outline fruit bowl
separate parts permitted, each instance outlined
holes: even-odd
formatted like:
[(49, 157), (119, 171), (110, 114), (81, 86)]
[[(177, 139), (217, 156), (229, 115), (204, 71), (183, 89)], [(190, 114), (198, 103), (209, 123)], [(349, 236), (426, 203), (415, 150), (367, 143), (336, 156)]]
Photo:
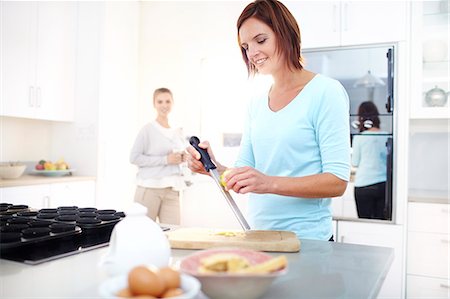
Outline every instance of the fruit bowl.
[(211, 298), (230, 299), (254, 299), (263, 295), (268, 289), (276, 278), (287, 273), (287, 268), (280, 269), (273, 272), (263, 274), (259, 273), (225, 273), (221, 272), (211, 273), (202, 273), (199, 269), (201, 264), (201, 260), (210, 256), (217, 254), (231, 254), (240, 256), (245, 258), (253, 265), (262, 263), (272, 259), (273, 257), (265, 253), (253, 250), (233, 248), (216, 248), (199, 251), (188, 256), (183, 259), (180, 264), (180, 272), (191, 275), (200, 281), (202, 292)]
[(52, 177), (64, 176), (69, 175), (69, 176), (73, 174), (74, 171), (75, 173), (75, 169), (67, 169), (65, 170), (33, 170), (33, 174)]
[(26, 165), (18, 163), (4, 163), (0, 164), (0, 178), (5, 179), (16, 179), (23, 175), (24, 172), (26, 168)]

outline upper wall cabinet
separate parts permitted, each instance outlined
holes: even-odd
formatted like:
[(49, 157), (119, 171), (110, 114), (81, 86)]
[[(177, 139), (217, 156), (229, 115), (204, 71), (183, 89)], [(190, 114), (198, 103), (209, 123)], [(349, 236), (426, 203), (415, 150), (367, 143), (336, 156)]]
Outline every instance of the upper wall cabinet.
[(299, 24), (302, 36), (302, 48), (330, 47), (345, 45), (353, 45), (400, 41), (406, 39), (407, 28), (408, 4), (406, 1), (301, 1), (297, 2), (288, 2), (287, 5), (293, 13)]
[(24, 2), (2, 1), (0, 5), (1, 11), (1, 59), (2, 63), (1, 72), (2, 83), (1, 98), (1, 115), (8, 116), (41, 119), (59, 121), (72, 121), (74, 117), (74, 92), (77, 8), (76, 2)]
[(450, 43), (449, 45), (450, 0), (441, 0), (439, 1), (421, 1), (412, 3), (412, 18), (414, 21), (411, 25), (411, 75), (411, 104), (410, 117), (426, 119), (437, 118), (446, 119), (450, 118), (449, 100), (450, 94), (449, 51)]

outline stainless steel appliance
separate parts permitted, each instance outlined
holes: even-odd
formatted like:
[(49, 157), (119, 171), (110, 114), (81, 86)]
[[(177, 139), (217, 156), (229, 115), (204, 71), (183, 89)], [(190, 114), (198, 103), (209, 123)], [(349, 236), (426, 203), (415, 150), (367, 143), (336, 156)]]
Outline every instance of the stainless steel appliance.
[[(349, 95), (350, 107), (350, 119), (351, 131), (350, 136), (352, 144), (352, 161), (354, 173), (351, 180), (350, 189), (354, 186), (355, 202), (359, 218), (373, 218), (387, 220), (392, 220), (392, 196), (393, 152), (395, 137), (394, 127), (395, 91), (395, 58), (396, 44), (383, 45), (315, 49), (305, 50), (303, 54), (306, 69), (329, 76), (341, 82)], [(372, 203), (379, 206), (371, 208), (381, 210), (383, 212), (373, 214), (366, 211)], [(374, 200), (372, 192), (378, 187), (378, 199)]]

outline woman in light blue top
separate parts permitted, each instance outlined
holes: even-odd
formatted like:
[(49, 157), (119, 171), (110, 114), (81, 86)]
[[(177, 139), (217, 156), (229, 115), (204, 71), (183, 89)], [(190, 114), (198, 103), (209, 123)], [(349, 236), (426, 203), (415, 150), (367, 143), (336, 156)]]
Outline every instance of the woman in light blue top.
[(355, 188), (355, 198), (358, 215), (359, 218), (380, 219), (388, 219), (385, 197), (387, 170), (386, 166), (387, 158), (387, 149), (386, 145), (387, 139), (387, 132), (380, 131), (380, 122), (378, 110), (375, 104), (369, 100), (360, 104), (358, 111), (358, 123), (361, 134), (353, 136), (352, 153), (352, 165), (357, 167), (354, 184)]
[[(273, 85), (250, 102), (239, 155), (234, 168), (226, 172), (225, 179), (227, 188), (239, 193), (249, 193), (248, 218), (252, 229), (279, 230), (294, 231), (299, 238), (326, 240), (332, 240), (332, 219), (329, 199), (343, 194), (346, 188), (350, 170), (349, 109), (347, 94), (341, 84), (337, 81), (319, 74), (315, 74), (303, 68), (300, 43), (300, 32), (296, 21), (287, 8), (280, 2), (271, 0), (257, 0), (246, 7), (239, 18), (237, 24), (239, 45), (250, 76), (257, 73), (272, 75)], [(203, 166), (199, 160), (201, 155), (192, 147), (188, 147), (188, 164), (192, 171), (206, 174)], [(198, 145), (207, 150), (220, 172), (224, 172), (227, 167), (217, 162), (207, 140)]]

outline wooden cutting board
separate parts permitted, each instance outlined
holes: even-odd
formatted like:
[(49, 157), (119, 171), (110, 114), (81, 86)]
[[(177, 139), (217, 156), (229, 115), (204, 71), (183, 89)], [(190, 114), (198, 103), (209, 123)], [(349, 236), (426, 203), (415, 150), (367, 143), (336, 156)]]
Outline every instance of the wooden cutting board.
[(216, 247), (232, 247), (243, 248), (262, 251), (277, 252), (298, 252), (300, 249), (300, 242), (295, 233), (288, 231), (251, 230), (249, 231), (225, 230), (200, 228), (181, 228), (167, 232), (166, 233), (172, 248), (177, 249), (204, 249)]

